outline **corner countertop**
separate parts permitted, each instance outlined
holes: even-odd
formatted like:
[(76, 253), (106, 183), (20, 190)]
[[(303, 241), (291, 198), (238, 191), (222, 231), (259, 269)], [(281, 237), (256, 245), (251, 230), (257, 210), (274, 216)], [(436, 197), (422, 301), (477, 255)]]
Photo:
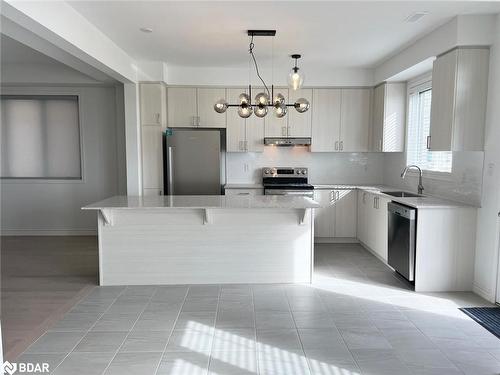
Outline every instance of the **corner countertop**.
[(271, 208), (282, 209), (300, 209), (317, 208), (321, 206), (310, 198), (298, 196), (274, 196), (270, 195), (254, 196), (235, 196), (213, 195), (196, 196), (168, 195), (166, 196), (116, 196), (82, 207), (83, 210), (120, 209), (223, 209), (267, 209)]
[(406, 190), (383, 185), (361, 185), (339, 184), (333, 184), (329, 185), (325, 184), (317, 184), (319, 185), (314, 185), (315, 189), (338, 189), (340, 190), (355, 189), (366, 191), (370, 193), (379, 195), (402, 204), (419, 209), (438, 209), (461, 208), (477, 209), (477, 207), (460, 202), (458, 202), (442, 198), (424, 195), (420, 197), (396, 197), (382, 193), (385, 191), (406, 191)]

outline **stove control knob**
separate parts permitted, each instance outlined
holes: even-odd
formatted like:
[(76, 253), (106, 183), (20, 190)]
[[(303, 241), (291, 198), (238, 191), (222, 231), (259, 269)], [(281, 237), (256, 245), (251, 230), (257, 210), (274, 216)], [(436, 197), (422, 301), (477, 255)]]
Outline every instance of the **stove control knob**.
[(266, 174), (270, 174), (271, 173), (270, 169), (265, 169), (264, 172)]

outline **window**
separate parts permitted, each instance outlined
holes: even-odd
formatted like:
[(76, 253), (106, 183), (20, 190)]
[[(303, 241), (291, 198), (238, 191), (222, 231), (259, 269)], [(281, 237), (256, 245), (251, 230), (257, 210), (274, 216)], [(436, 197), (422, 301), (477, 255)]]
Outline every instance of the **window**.
[(407, 165), (414, 164), (427, 171), (444, 172), (450, 173), (452, 168), (452, 152), (432, 152), (427, 149), (427, 139), (430, 134), (430, 120), (431, 106), (432, 90), (430, 81), (423, 84), (410, 88), (409, 94), (408, 113), (407, 159)]
[(1, 178), (48, 179), (81, 179), (81, 162), (78, 96), (36, 96), (14, 95), (1, 95), (0, 99), (1, 109)]

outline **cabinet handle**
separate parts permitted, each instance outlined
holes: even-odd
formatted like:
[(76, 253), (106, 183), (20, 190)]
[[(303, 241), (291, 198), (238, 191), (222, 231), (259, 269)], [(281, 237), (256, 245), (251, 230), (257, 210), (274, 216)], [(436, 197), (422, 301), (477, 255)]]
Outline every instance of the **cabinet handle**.
[(246, 139), (244, 142), (244, 147), (245, 151), (248, 151), (248, 142)]
[(339, 147), (339, 143), (337, 140), (335, 143), (335, 150), (338, 151)]
[(378, 148), (379, 151), (382, 151), (382, 147), (383, 149), (382, 144), (382, 139), (379, 139), (379, 143)]
[(156, 113), (155, 115), (155, 119), (157, 120), (155, 120), (157, 124), (160, 124), (160, 113)]
[(374, 197), (373, 204), (373, 208), (376, 209), (377, 209), (377, 203), (378, 197)]
[(243, 150), (243, 141), (240, 140), (239, 143), (239, 149), (240, 151)]
[(338, 191), (336, 191), (335, 194), (336, 195), (335, 199), (337, 202), (340, 198), (340, 192)]
[(339, 146), (340, 151), (343, 151), (343, 141), (340, 141)]
[(429, 151), (431, 148), (431, 136), (429, 135), (426, 140), (427, 142), (426, 146)]

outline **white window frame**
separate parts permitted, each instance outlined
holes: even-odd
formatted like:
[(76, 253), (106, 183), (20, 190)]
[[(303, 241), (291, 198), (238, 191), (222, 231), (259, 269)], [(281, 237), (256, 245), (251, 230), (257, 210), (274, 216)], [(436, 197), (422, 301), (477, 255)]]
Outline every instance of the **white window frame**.
[[(407, 154), (409, 138), (409, 107), (410, 95), (430, 89), (432, 89), (432, 72), (428, 72), (413, 79), (407, 82), (407, 98), (406, 105), (407, 109), (406, 118), (406, 130), (405, 161), (405, 165), (408, 161), (408, 156)], [(453, 165), (453, 158), (450, 172), (437, 171), (422, 169), (423, 176), (433, 179), (447, 181), (452, 181)], [(412, 169), (407, 172), (408, 175), (413, 176), (418, 176), (418, 172)]]
[(77, 89), (72, 89), (48, 87), (31, 87), (9, 86), (2, 86), (1, 91), (2, 95), (50, 96), (76, 96), (78, 103), (79, 140), (80, 150), (80, 165), (81, 177), (72, 179), (64, 178), (20, 178), (10, 177), (0, 178), (0, 183), (3, 184), (82, 184), (86, 183), (84, 143), (84, 130), (83, 132), (84, 121), (82, 103), (82, 93)]

